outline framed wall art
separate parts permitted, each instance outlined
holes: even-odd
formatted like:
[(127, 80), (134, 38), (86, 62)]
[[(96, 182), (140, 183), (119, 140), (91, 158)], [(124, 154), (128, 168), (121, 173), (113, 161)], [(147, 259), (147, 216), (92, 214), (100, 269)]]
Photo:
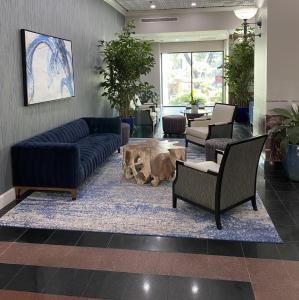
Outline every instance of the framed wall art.
[(23, 29), (22, 28), (21, 33), (23, 64), (24, 92), (25, 106), (59, 99), (75, 97), (72, 47), (71, 41)]

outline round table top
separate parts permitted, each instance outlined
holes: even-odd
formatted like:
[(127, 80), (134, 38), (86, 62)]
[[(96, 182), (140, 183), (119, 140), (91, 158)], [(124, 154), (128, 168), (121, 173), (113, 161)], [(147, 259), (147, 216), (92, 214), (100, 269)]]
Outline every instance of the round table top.
[(181, 115), (165, 115), (167, 116), (163, 116), (163, 118), (170, 119), (185, 119), (185, 117)]

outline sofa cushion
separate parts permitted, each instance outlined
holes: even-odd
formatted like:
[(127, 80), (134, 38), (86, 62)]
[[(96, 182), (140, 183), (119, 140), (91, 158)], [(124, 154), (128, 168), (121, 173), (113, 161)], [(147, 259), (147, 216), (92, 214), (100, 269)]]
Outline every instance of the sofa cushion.
[(186, 130), (186, 135), (190, 135), (200, 139), (206, 139), (208, 135), (209, 129), (208, 127), (188, 127)]
[(89, 135), (89, 128), (86, 122), (82, 119), (78, 119), (78, 120), (73, 121), (48, 131), (33, 137), (27, 140), (26, 142), (44, 142), (65, 143), (73, 143)]
[(120, 146), (121, 142), (121, 136), (116, 134), (103, 133), (105, 134), (93, 134), (86, 137), (78, 141), (80, 152), (80, 181), (84, 180), (103, 162)]

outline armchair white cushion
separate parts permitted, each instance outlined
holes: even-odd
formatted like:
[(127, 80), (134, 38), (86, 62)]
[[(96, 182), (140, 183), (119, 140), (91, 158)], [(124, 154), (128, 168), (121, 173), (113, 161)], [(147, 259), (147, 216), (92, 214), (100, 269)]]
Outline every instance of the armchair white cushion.
[(217, 174), (219, 173), (219, 170), (220, 164), (218, 164), (212, 161), (207, 161), (199, 162), (187, 161), (183, 163), (185, 164), (184, 165), (191, 168), (204, 172), (206, 172), (210, 171)]

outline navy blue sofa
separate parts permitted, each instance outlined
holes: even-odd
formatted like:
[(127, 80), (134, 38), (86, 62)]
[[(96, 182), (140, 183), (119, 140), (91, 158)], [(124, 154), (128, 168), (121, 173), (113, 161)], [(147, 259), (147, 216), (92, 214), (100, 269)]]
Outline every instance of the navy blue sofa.
[(14, 145), (11, 150), (12, 158), (13, 182), (18, 199), (23, 190), (31, 190), (64, 191), (70, 192), (74, 201), (76, 198), (78, 186), (104, 161), (113, 153), (117, 150), (120, 151), (121, 141), (121, 122), (119, 118), (83, 118), (71, 122), (38, 135)]

